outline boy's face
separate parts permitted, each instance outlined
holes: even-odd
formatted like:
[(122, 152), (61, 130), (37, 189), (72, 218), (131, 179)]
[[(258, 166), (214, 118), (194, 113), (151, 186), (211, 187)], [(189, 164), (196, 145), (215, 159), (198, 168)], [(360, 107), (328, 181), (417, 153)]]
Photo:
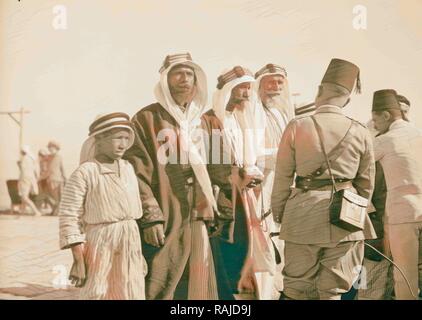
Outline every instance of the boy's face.
[(108, 157), (108, 158), (116, 160), (122, 157), (129, 146), (130, 134), (127, 130), (123, 129), (116, 128), (104, 137), (99, 140), (97, 144), (98, 152)]

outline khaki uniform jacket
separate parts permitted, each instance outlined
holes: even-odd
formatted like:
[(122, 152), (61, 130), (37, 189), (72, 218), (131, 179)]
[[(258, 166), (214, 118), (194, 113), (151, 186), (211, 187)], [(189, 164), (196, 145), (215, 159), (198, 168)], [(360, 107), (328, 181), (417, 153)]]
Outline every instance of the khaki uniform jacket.
[[(374, 239), (376, 235), (368, 215), (365, 220), (365, 226), (364, 231), (350, 232), (335, 226), (330, 223), (328, 208), (331, 196), (331, 190), (324, 191), (314, 190), (305, 192), (299, 189), (291, 188), (294, 181), (295, 175), (305, 177), (320, 168), (325, 161), (314, 124), (310, 116), (306, 116), (291, 121), (285, 130), (279, 147), (274, 184), (271, 202), (275, 221), (281, 223), (280, 239), (300, 244), (315, 244), (336, 243), (344, 241), (354, 241), (366, 239)], [(347, 146), (341, 154), (331, 162), (332, 172), (335, 177), (353, 180), (353, 185), (358, 194), (369, 199), (372, 193), (374, 185), (375, 167), (372, 140), (368, 129), (362, 125), (356, 123), (354, 133), (350, 139)], [(318, 108), (314, 116), (323, 131), (324, 146), (328, 153), (343, 139), (351, 125), (351, 120), (343, 114), (341, 109), (335, 106), (324, 105)], [(318, 179), (330, 179), (327, 169)]]

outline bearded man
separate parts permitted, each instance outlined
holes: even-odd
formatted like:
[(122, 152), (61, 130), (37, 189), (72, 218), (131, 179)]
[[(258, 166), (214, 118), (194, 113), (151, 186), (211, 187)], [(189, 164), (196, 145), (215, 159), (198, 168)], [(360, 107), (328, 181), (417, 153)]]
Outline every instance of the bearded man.
[[(259, 280), (260, 274), (267, 273), (275, 274), (274, 249), (270, 240), (264, 233), (257, 210), (257, 199), (258, 195), (255, 190), (264, 177), (262, 171), (257, 167), (258, 153), (257, 145), (259, 136), (254, 119), (254, 110), (255, 96), (252, 86), (255, 80), (251, 72), (243, 67), (237, 66), (218, 77), (218, 83), (213, 102), (213, 108), (203, 116), (203, 124), (210, 136), (209, 144), (212, 148), (211, 160), (220, 160), (210, 164), (212, 172), (213, 182), (219, 180), (220, 190), (218, 194), (218, 208), (226, 223), (220, 229), (220, 233), (211, 240), (216, 266), (220, 299), (263, 298)], [(223, 151), (217, 158), (215, 152)], [(216, 146), (215, 141), (221, 141)], [(221, 139), (217, 140), (220, 134)]]
[(144, 108), (135, 115), (132, 121), (135, 128), (135, 143), (125, 156), (133, 165), (138, 178), (143, 208), (143, 216), (138, 223), (142, 233), (144, 247), (143, 251), (148, 264), (149, 272), (146, 279), (146, 299), (217, 299), (217, 292), (213, 261), (207, 230), (207, 223), (213, 220), (216, 207), (211, 184), (204, 160), (200, 154), (204, 141), (201, 135), (195, 135), (200, 124), (200, 117), (207, 102), (207, 87), (205, 74), (201, 67), (192, 61), (190, 54), (177, 54), (167, 56), (160, 71), (161, 77), (155, 89), (156, 102)]
[(258, 193), (258, 206), (257, 213), (262, 222), (267, 237), (273, 241), (277, 260), (277, 272), (275, 277), (269, 273), (265, 273), (260, 276), (262, 291), (262, 299), (278, 298), (278, 293), (283, 290), (282, 276), (281, 273), (284, 262), (283, 254), (284, 248), (284, 241), (274, 236), (278, 234), (280, 226), (275, 223), (272, 216), (271, 205), (271, 197), (274, 180), (275, 166), (278, 148), (283, 132), (287, 125), (294, 117), (294, 108), (291, 102), (287, 73), (285, 69), (275, 64), (267, 64), (255, 74), (256, 81), (254, 86), (258, 96), (258, 100), (255, 106), (254, 116), (255, 126), (260, 128), (262, 142), (256, 145), (263, 146), (259, 153), (258, 164), (264, 175), (264, 179), (257, 191)]

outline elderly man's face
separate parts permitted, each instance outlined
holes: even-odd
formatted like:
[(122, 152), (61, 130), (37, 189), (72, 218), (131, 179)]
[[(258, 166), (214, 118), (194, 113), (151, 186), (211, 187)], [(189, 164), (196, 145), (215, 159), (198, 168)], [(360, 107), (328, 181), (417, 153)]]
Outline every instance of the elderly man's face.
[(245, 82), (247, 83), (242, 83), (236, 86), (232, 89), (231, 96), (231, 101), (234, 103), (240, 103), (244, 101), (249, 101), (251, 94), (251, 86), (250, 82)]
[(193, 69), (187, 66), (183, 65), (178, 65), (173, 67), (168, 74), (168, 84), (171, 94), (188, 94), (192, 93), (195, 83), (195, 74)]
[(261, 79), (259, 91), (261, 100), (264, 100), (268, 98), (272, 98), (281, 94), (285, 80), (285, 78), (281, 75), (267, 75), (269, 76), (265, 76)]
[(227, 106), (226, 109), (228, 111), (232, 111), (236, 108), (240, 109), (244, 109), (248, 102), (249, 102), (251, 94), (251, 83), (249, 82), (245, 82), (247, 83), (242, 83), (234, 87), (231, 92), (231, 96)]

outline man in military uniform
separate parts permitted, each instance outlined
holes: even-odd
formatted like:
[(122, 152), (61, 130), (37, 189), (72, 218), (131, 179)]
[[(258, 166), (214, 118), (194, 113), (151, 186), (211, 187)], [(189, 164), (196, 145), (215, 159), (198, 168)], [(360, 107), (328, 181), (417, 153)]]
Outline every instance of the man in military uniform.
[[(373, 190), (375, 169), (372, 142), (368, 129), (356, 121), (345, 116), (341, 109), (349, 103), (351, 93), (356, 83), (357, 90), (360, 91), (359, 68), (350, 62), (333, 58), (322, 80), (315, 102), (317, 108), (314, 118), (321, 130), (322, 142), (318, 137), (315, 124), (312, 118), (308, 116), (297, 118), (290, 122), (283, 134), (279, 149), (272, 198), (273, 217), (281, 226), (280, 237), (285, 243), (284, 294), (289, 299), (341, 299), (341, 294), (348, 291), (357, 277), (362, 264), (364, 251), (364, 239), (375, 238), (375, 233), (367, 214), (364, 218), (363, 230), (351, 232), (330, 223), (329, 208), (333, 188), (320, 143), (323, 143), (328, 155), (337, 190), (347, 189), (369, 199)], [(296, 173), (296, 188), (291, 187)]]

